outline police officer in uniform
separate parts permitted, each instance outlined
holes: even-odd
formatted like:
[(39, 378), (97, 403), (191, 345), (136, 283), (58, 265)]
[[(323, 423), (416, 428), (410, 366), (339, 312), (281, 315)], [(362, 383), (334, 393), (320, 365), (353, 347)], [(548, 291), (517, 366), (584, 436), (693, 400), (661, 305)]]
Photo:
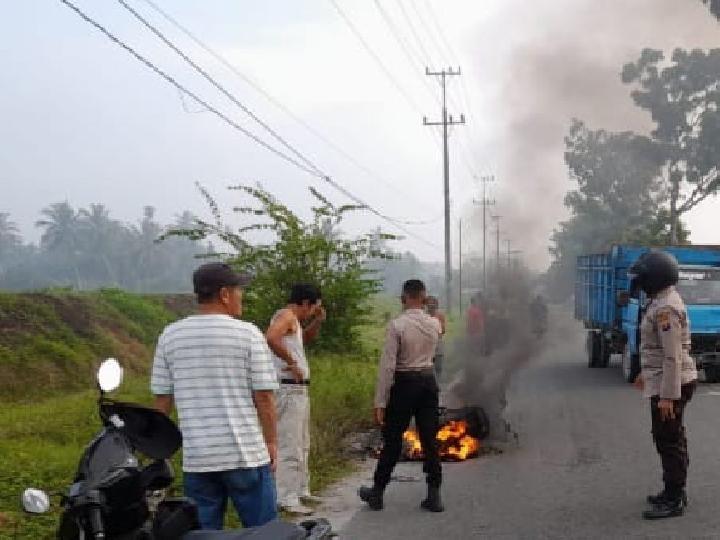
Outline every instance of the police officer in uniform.
[(657, 519), (682, 515), (687, 503), (685, 488), (689, 462), (683, 417), (684, 411), (696, 388), (697, 373), (694, 361), (690, 356), (690, 330), (686, 308), (675, 286), (678, 282), (679, 272), (677, 260), (671, 254), (654, 249), (639, 258), (629, 271), (632, 278), (631, 288), (644, 290), (649, 299), (640, 327), (641, 372), (636, 383), (650, 400), (653, 439), (662, 463), (664, 488), (662, 492), (648, 497), (651, 508), (642, 514), (645, 519)]
[(425, 313), (426, 291), (423, 281), (412, 279), (404, 283), (401, 299), (405, 310), (388, 325), (384, 349), (379, 366), (374, 407), (375, 420), (382, 427), (383, 447), (377, 464), (372, 487), (361, 487), (357, 494), (374, 510), (381, 510), (383, 506), (383, 494), (401, 454), (403, 443), (403, 434), (414, 416), (425, 458), (424, 471), (427, 476), (428, 496), (421, 504), (422, 509), (441, 513), (444, 509), (440, 496), (441, 466), (436, 438), (439, 427), (439, 391), (433, 367), (433, 358), (442, 330), (440, 320)]

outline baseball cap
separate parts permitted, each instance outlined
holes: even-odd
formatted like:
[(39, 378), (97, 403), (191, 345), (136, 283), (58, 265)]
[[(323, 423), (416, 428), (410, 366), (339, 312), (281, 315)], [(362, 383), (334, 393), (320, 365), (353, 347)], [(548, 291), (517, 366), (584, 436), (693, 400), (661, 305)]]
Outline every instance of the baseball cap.
[(239, 273), (234, 271), (231, 266), (225, 263), (216, 262), (204, 264), (193, 272), (193, 281), (194, 291), (196, 294), (209, 295), (214, 294), (219, 291), (222, 287), (235, 287), (233, 286), (245, 287), (252, 281), (252, 277), (246, 273)]

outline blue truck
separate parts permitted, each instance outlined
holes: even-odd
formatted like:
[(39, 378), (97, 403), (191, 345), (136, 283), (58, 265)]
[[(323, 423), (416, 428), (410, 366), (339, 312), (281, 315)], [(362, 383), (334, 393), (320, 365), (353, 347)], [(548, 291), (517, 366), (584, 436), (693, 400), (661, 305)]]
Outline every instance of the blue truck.
[[(592, 368), (603, 368), (609, 366), (611, 354), (621, 354), (623, 375), (628, 382), (633, 382), (640, 370), (639, 345), (639, 326), (645, 301), (644, 294), (634, 297), (630, 296), (628, 269), (642, 254), (651, 248), (641, 246), (613, 245), (609, 252), (579, 256), (577, 260), (575, 291), (575, 318), (583, 322), (587, 332), (587, 350), (588, 366)], [(674, 246), (661, 248), (676, 257), (680, 265), (680, 279), (677, 287), (687, 306), (692, 336), (691, 353), (699, 369), (704, 369), (706, 382), (720, 382), (720, 246)]]

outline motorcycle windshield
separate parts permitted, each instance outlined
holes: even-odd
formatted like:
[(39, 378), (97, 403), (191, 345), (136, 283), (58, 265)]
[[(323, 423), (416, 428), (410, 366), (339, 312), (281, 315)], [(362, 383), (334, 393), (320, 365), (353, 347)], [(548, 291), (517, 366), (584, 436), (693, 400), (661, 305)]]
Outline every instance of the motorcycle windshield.
[(168, 459), (182, 446), (182, 437), (180, 431), (171, 419), (159, 411), (136, 404), (107, 401), (101, 404), (101, 409), (104, 417), (108, 418), (113, 415), (117, 415), (123, 422), (124, 426), (121, 430), (130, 441), (136, 450), (153, 459)]

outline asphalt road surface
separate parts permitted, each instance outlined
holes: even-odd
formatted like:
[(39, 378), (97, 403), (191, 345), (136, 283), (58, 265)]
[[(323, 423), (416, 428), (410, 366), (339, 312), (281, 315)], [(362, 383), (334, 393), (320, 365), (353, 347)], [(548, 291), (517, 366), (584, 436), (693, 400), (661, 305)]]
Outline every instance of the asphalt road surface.
[(608, 369), (589, 369), (585, 363), (583, 330), (567, 320), (556, 321), (554, 336), (546, 351), (515, 375), (508, 397), (507, 417), (519, 437), (519, 445), (501, 454), (457, 464), (445, 464), (443, 493), (447, 510), (441, 514), (429, 514), (418, 509), (425, 490), (420, 464), (401, 464), (395, 473), (420, 479), (415, 482), (393, 482), (386, 492), (384, 512), (373, 512), (361, 507), (341, 532), (341, 538), (354, 540), (508, 538), (548, 539), (575, 538), (720, 538), (720, 385), (701, 384), (686, 413), (691, 464), (688, 485), (690, 505), (683, 517), (650, 522), (641, 519), (645, 496), (661, 487), (660, 463), (650, 437), (649, 405), (635, 389), (623, 382), (617, 362)]

